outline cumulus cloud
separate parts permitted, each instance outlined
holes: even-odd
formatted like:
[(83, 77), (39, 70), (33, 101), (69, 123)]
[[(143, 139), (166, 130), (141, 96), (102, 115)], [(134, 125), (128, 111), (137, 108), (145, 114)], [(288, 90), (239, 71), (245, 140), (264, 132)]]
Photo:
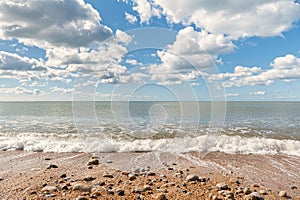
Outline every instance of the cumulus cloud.
[(0, 51), (0, 70), (11, 70), (30, 71), (37, 71), (46, 70), (46, 68), (45, 63), (41, 60), (33, 59), (35, 58), (22, 57), (16, 54), (12, 53), (4, 52), (5, 51)]
[(208, 81), (213, 82), (223, 81), (223, 85), (226, 87), (230, 87), (237, 86), (237, 87), (244, 86), (266, 85), (270, 85), (276, 80), (285, 80), (283, 81), (289, 80), (300, 79), (300, 58), (290, 54), (280, 57), (275, 58), (270, 65), (272, 67), (271, 69), (263, 70), (259, 67), (249, 67), (237, 66), (232, 73), (228, 72), (227, 73), (211, 74), (205, 73), (202, 75), (206, 76)]
[(125, 18), (129, 23), (133, 24), (137, 22), (137, 20), (136, 16), (130, 14), (126, 12), (125, 13)]
[(231, 52), (234, 50), (235, 46), (230, 39), (222, 35), (211, 34), (203, 30), (199, 32), (195, 31), (193, 27), (186, 27), (178, 32), (175, 42), (172, 44), (167, 46), (165, 50), (158, 51), (157, 54), (162, 64), (156, 64), (152, 65), (148, 68), (149, 72), (152, 76), (152, 80), (161, 81), (165, 83), (171, 83), (172, 81), (179, 84), (183, 81), (194, 80), (199, 76), (199, 70), (208, 69), (216, 65), (214, 64), (221, 61), (218, 55)]
[[(143, 7), (143, 9), (154, 7), (164, 15), (170, 23), (182, 23), (186, 25), (193, 24), (209, 32), (221, 34), (227, 34), (234, 38), (254, 36), (264, 36), (262, 37), (280, 35), (292, 27), (294, 22), (300, 19), (300, 5), (296, 1), (290, 0), (280, 0), (276, 1), (270, 0), (255, 0), (237, 1), (225, 0), (221, 3), (216, 1), (206, 1), (202, 0), (198, 1), (192, 0), (179, 0), (175, 2), (172, 0), (154, 0), (148, 1), (148, 4), (143, 1), (135, 0), (139, 2), (139, 7)], [(142, 17), (148, 20), (152, 15), (149, 14)], [(149, 8), (147, 13), (151, 13)], [(141, 15), (141, 11), (137, 13)]]
[(101, 19), (99, 14), (91, 5), (87, 4), (82, 0), (33, 0), (29, 1), (23, 0), (8, 0), (0, 2), (0, 37), (3, 39), (11, 39), (16, 38), (20, 41), (28, 45), (35, 45), (39, 47), (46, 48), (50, 46), (63, 46), (77, 48), (77, 47), (88, 46), (95, 41), (102, 41), (113, 34), (110, 29), (100, 23)]
[(146, 23), (148, 24), (150, 19), (153, 17), (159, 17), (161, 16), (160, 11), (156, 6), (147, 0), (133, 0), (133, 10), (137, 12), (139, 15), (140, 19), (140, 23)]

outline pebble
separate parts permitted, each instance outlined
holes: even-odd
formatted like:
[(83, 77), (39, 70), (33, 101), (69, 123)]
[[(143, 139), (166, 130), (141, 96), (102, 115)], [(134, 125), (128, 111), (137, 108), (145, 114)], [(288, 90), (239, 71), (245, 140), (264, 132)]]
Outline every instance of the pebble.
[(107, 194), (114, 195), (114, 191), (110, 190), (107, 190)]
[(148, 174), (146, 175), (151, 176), (156, 176), (156, 173), (154, 172), (148, 172)]
[(259, 190), (259, 193), (262, 195), (267, 195), (267, 191), (265, 190)]
[(259, 187), (261, 186), (257, 183), (252, 184), (252, 187)]
[(129, 181), (130, 179), (131, 181), (136, 179), (136, 176), (133, 174), (128, 174)]
[(54, 164), (50, 164), (47, 168), (47, 169), (58, 168), (58, 166)]
[(44, 191), (56, 191), (59, 189), (55, 186), (46, 186), (41, 190)]
[(95, 180), (97, 178), (94, 177), (88, 176), (83, 179), (83, 180), (88, 182), (89, 181)]
[(59, 177), (62, 178), (66, 178), (68, 176), (65, 174), (63, 174)]
[(144, 191), (152, 190), (151, 186), (149, 185), (144, 185), (143, 190), (144, 188)]
[(125, 195), (125, 191), (121, 189), (120, 189), (116, 191), (118, 196), (124, 196)]
[(99, 164), (99, 160), (94, 158), (92, 159), (90, 159), (87, 164), (88, 165), (98, 165)]
[(227, 190), (229, 188), (227, 184), (223, 183), (218, 183), (216, 186), (218, 190)]
[(104, 172), (103, 177), (108, 178), (113, 178), (113, 175), (106, 173), (105, 174)]
[(247, 195), (250, 194), (252, 192), (250, 188), (245, 188), (243, 192), (245, 192), (243, 193)]
[(84, 192), (91, 192), (91, 187), (90, 187), (87, 185), (79, 183), (78, 183), (74, 185), (73, 185), (72, 189), (74, 190), (78, 190)]
[(94, 197), (100, 196), (101, 196), (101, 195), (100, 191), (95, 191), (90, 195), (92, 196), (96, 196)]
[(79, 196), (75, 199), (78, 200), (87, 200), (89, 199), (83, 196)]
[(186, 181), (189, 182), (194, 181), (198, 181), (199, 179), (200, 178), (196, 175), (194, 174), (190, 174), (192, 175), (188, 175), (186, 178)]
[(280, 191), (279, 193), (279, 197), (287, 197), (287, 192), (285, 191)]
[[(293, 185), (292, 187), (291, 185), (291, 189), (295, 190), (296, 188), (297, 190), (297, 186)], [(0, 180), (1, 180), (1, 179), (0, 178)]]
[(259, 193), (257, 192), (253, 192), (245, 196), (245, 200), (261, 200), (262, 199)]
[(164, 194), (160, 194), (156, 196), (155, 199), (158, 200), (167, 200), (167, 198)]

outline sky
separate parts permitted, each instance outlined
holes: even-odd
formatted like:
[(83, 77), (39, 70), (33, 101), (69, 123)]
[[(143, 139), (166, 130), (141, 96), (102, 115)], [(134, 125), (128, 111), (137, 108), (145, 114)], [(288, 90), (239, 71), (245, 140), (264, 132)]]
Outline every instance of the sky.
[(286, 0), (225, 0), (221, 2), (214, 0), (207, 1), (201, 0), (53, 0), (7, 0), (0, 3), (0, 101), (63, 101), (82, 100), (91, 101), (95, 100), (140, 101), (261, 101), (300, 101), (300, 1)]

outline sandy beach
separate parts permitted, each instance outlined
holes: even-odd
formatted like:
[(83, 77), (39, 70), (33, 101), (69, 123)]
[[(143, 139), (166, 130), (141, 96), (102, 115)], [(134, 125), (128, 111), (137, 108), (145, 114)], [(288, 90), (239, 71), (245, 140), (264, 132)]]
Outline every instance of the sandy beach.
[(199, 153), (194, 152), (182, 154), (151, 152), (121, 153), (53, 153), (18, 151), (0, 151), (0, 158), (0, 193), (1, 199), (116, 199), (300, 199), (300, 158), (296, 156), (278, 155), (238, 154), (226, 154), (221, 152)]

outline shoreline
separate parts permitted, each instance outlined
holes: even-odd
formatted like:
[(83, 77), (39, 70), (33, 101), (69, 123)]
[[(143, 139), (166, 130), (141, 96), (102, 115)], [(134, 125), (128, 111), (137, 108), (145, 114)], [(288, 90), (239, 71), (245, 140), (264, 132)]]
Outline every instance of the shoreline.
[[(288, 199), (284, 197), (279, 197), (279, 191), (287, 191), (287, 197), (294, 199), (300, 199), (300, 157), (279, 154), (275, 155), (243, 154), (228, 154), (220, 152), (199, 153), (195, 152), (177, 154), (157, 152), (104, 153), (52, 153), (21, 151), (0, 151), (0, 194), (2, 199), (42, 199), (76, 199), (79, 195), (89, 200), (93, 193), (101, 194), (95, 199), (155, 199), (162, 194), (169, 199), (208, 199), (214, 196), (222, 198), (232, 192), (234, 199), (244, 199), (246, 195), (242, 190), (249, 187), (252, 192), (260, 192), (264, 191), (268, 194), (259, 194), (266, 199)], [(203, 178), (207, 181), (187, 181), (187, 176), (193, 174)], [(216, 188), (217, 183), (225, 183), (230, 188), (223, 191)], [(79, 183), (86, 186), (87, 191), (74, 189), (74, 185)], [(92, 157), (98, 160), (98, 165), (86, 165)], [(128, 173), (137, 175), (134, 180), (129, 180)], [(55, 187), (52, 192), (47, 190), (47, 186)], [(67, 190), (62, 190), (63, 186), (66, 186)], [(123, 189), (124, 196), (118, 194), (122, 194)], [(148, 176), (151, 171), (152, 175)], [(107, 176), (103, 177), (107, 172)]]

